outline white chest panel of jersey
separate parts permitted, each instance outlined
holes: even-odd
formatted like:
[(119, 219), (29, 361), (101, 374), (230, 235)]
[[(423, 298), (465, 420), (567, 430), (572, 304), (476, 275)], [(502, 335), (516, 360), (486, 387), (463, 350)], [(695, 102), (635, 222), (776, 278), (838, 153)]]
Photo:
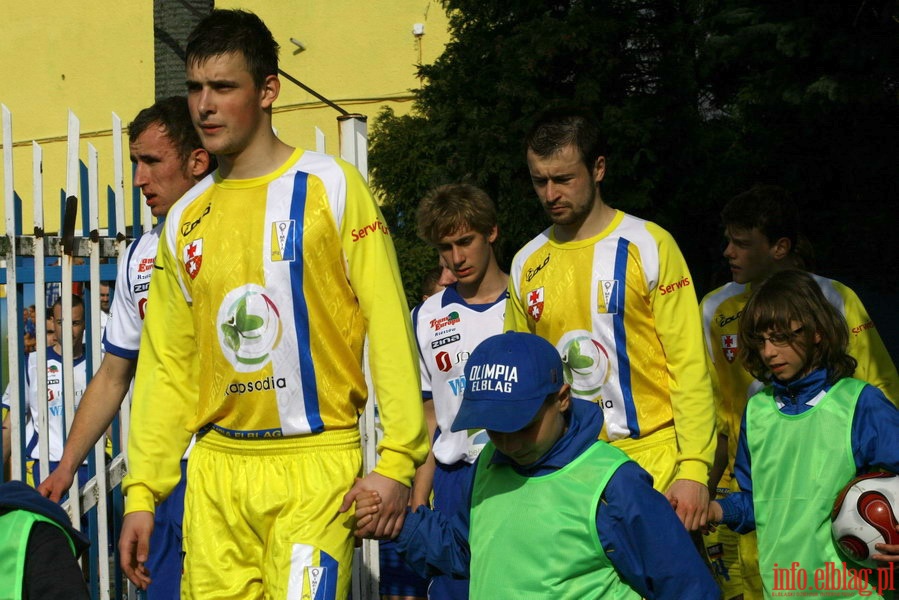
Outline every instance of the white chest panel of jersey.
[[(63, 368), (62, 357), (51, 348), (47, 349), (47, 366), (49, 439), (50, 461), (60, 461), (63, 451), (63, 430), (64, 426), (63, 415), (64, 408), (63, 393)], [(33, 459), (39, 459), (38, 431), (35, 425), (38, 421), (39, 409), (37, 393), (36, 353), (31, 353), (28, 358), (26, 396), (28, 408), (25, 437), (28, 456)], [(86, 361), (84, 356), (74, 362), (74, 405), (76, 410), (86, 387)]]
[(442, 464), (451, 465), (462, 460), (473, 463), (488, 439), (484, 430), (451, 432), (450, 429), (461, 404), (465, 385), (464, 367), (471, 353), (484, 339), (502, 333), (507, 293), (491, 304), (468, 305), (452, 286), (431, 297), (413, 311), (413, 323), (420, 356), (422, 395), (432, 397), (440, 434), (433, 446), (434, 457)]

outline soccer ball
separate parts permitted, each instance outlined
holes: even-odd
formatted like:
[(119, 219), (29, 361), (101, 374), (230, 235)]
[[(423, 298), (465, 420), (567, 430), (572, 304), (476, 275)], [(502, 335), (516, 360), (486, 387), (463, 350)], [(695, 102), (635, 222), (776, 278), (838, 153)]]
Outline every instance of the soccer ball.
[(899, 476), (891, 473), (878, 472), (863, 475), (852, 480), (842, 490), (835, 501), (831, 517), (833, 539), (846, 556), (858, 564), (871, 568), (878, 568), (878, 563), (870, 556), (883, 553), (875, 549), (875, 543), (899, 544), (899, 533), (896, 529), (899, 512)]

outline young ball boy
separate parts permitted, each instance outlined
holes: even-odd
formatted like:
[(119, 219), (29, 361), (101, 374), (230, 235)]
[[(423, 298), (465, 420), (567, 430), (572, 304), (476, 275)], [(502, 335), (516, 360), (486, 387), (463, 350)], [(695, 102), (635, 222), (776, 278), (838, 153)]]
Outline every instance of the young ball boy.
[[(597, 438), (603, 419), (596, 404), (572, 398), (569, 385), (563, 382), (562, 360), (553, 345), (537, 335), (509, 332), (488, 338), (473, 351), (465, 370), (467, 385), (460, 409), (451, 430), (486, 429), (491, 440), (482, 451), (465, 489), (467, 504), (451, 516), (421, 507), (407, 517), (396, 543), (409, 564), (422, 574), (444, 573), (469, 580), (472, 599), (494, 597), (499, 589), (508, 597), (718, 599), (719, 591), (666, 498), (652, 488), (650, 475), (618, 449)], [(379, 498), (374, 493), (357, 497), (357, 531), (364, 529), (370, 517), (378, 511)]]

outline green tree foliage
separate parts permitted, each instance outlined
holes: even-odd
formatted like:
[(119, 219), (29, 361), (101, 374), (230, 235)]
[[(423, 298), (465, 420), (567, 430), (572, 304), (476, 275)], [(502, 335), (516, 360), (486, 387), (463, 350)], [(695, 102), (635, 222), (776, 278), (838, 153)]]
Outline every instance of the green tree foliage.
[[(533, 117), (543, 109), (563, 103), (587, 107), (600, 117), (608, 146), (608, 168), (602, 196), (609, 204), (657, 222), (671, 231), (682, 247), (701, 292), (707, 290), (721, 262), (718, 211), (726, 199), (759, 181), (787, 186), (810, 214), (811, 235), (822, 258), (834, 259), (824, 240), (854, 238), (850, 227), (875, 239), (885, 222), (895, 222), (895, 210), (885, 201), (896, 198), (896, 2), (691, 1), (687, 0), (519, 0), (515, 2), (443, 0), (450, 17), (451, 41), (436, 63), (418, 68), (423, 82), (411, 115), (399, 117), (384, 111), (372, 133), (371, 163), (374, 181), (385, 200), (385, 212), (397, 239), (407, 290), (417, 290), (419, 276), (437, 260), (415, 237), (415, 206), (429, 188), (445, 182), (466, 180), (485, 188), (500, 208), (500, 261), (505, 267), (520, 246), (548, 225), (536, 200), (524, 161), (523, 138)], [(860, 225), (858, 212), (872, 208), (875, 219)]]
[[(888, 243), (897, 217), (897, 148), (899, 81), (899, 7), (895, 1), (868, 1), (816, 2), (727, 0), (717, 3), (707, 22), (708, 40), (704, 46), (703, 75), (718, 108), (725, 113), (737, 137), (728, 151), (736, 183), (759, 181), (781, 184), (793, 192), (805, 218), (806, 229), (816, 248), (819, 271), (896, 289), (899, 264), (896, 244)], [(885, 260), (871, 261), (871, 256), (880, 256)]]

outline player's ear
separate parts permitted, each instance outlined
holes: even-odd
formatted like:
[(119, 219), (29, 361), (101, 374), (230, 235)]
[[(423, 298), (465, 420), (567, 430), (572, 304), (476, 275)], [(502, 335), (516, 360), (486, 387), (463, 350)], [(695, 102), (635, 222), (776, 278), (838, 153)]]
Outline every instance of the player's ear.
[(557, 400), (559, 403), (559, 408), (560, 412), (565, 412), (570, 408), (571, 400), (571, 389), (569, 384), (565, 383), (560, 389), (557, 393)]
[(604, 178), (606, 167), (606, 161), (604, 156), (598, 156), (594, 164), (592, 173), (594, 182), (598, 183), (602, 182)]
[(771, 254), (775, 260), (782, 260), (788, 256), (792, 248), (792, 244), (788, 237), (781, 237), (771, 246)]
[(275, 75), (268, 75), (263, 82), (259, 89), (261, 107), (265, 110), (269, 110), (277, 99), (280, 92), (280, 79)]
[(196, 148), (190, 153), (188, 160), (188, 168), (190, 173), (193, 178), (198, 180), (204, 176), (209, 169), (211, 159), (209, 154), (204, 148)]

